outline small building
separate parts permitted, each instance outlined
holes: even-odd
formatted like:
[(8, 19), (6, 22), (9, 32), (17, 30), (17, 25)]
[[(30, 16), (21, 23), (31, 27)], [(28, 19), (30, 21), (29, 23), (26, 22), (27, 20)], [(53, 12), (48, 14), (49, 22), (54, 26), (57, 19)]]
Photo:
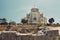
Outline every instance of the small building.
[(7, 23), (5, 18), (1, 19), (0, 20), (0, 24), (9, 24)]

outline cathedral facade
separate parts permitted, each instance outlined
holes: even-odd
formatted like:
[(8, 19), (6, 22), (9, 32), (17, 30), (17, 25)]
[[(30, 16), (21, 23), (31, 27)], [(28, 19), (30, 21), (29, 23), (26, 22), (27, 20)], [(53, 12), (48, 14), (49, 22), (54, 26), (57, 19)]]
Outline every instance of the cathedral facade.
[(40, 13), (38, 8), (32, 8), (29, 14), (27, 14), (26, 18), (28, 19), (28, 23), (39, 23), (46, 24), (47, 22), (47, 18), (43, 16), (44, 15)]

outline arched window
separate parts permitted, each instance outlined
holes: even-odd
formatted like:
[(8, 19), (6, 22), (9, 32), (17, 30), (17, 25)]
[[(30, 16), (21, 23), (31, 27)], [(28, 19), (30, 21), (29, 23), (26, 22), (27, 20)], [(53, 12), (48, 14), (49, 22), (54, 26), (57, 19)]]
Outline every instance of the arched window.
[(34, 21), (38, 20), (35, 18), (37, 17), (32, 18), (34, 19)]

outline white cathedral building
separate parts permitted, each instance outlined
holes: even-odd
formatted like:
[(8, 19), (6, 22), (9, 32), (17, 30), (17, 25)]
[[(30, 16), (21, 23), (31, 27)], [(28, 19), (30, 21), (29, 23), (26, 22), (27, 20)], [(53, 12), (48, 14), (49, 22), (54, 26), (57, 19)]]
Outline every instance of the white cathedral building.
[(28, 15), (24, 18), (28, 20), (28, 23), (37, 23), (35, 24), (39, 23), (46, 24), (47, 22), (47, 18), (43, 16), (44, 15), (40, 13), (38, 8), (32, 8), (29, 14), (26, 14)]

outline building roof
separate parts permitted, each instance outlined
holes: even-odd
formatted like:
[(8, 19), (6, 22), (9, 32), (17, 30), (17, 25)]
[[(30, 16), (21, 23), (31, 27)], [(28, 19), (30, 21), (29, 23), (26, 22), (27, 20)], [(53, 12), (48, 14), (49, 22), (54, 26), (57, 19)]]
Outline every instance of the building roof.
[(34, 12), (38, 12), (40, 10), (37, 8), (32, 8), (31, 11)]

